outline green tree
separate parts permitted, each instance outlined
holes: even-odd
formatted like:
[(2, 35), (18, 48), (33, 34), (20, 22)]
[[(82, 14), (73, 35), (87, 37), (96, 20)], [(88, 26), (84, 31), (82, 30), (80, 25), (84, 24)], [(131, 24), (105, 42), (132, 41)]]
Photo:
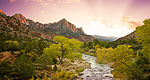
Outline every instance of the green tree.
[(19, 78), (22, 79), (28, 79), (35, 75), (34, 65), (33, 65), (32, 61), (28, 59), (25, 55), (24, 53), (23, 55), (22, 55), (16, 59), (14, 65), (15, 71), (16, 71)]
[(113, 48), (100, 48), (102, 49), (98, 48), (96, 49), (97, 57), (97, 62), (104, 63), (108, 63), (110, 60), (112, 56), (111, 56), (113, 52)]
[(137, 36), (137, 41), (143, 44), (144, 46), (142, 50), (142, 52), (143, 56), (149, 60), (150, 60), (150, 48), (149, 50), (150, 44), (150, 35), (149, 30), (150, 32), (150, 26), (149, 28), (150, 24), (150, 19), (147, 19), (143, 21), (144, 24), (143, 25), (136, 28), (136, 34), (138, 37)]
[[(61, 64), (63, 63), (63, 58), (66, 57), (71, 57), (67, 55), (74, 54), (79, 54), (80, 49), (81, 50), (80, 46), (81, 48), (82, 43), (79, 41), (75, 39), (69, 39), (62, 36), (56, 36), (54, 39), (54, 40), (56, 43), (57, 44), (52, 44), (49, 48), (45, 48), (44, 51), (44, 53), (49, 53), (49, 54), (53, 56), (51, 57), (58, 57)], [(72, 55), (70, 56), (74, 57), (76, 56)]]
[(13, 71), (13, 65), (8, 61), (2, 61), (4, 62), (0, 62), (0, 79), (3, 80), (8, 80), (6, 79), (11, 78), (12, 75), (11, 75)]
[(149, 33), (150, 29), (150, 19), (147, 19), (143, 21), (144, 24), (136, 28), (136, 36), (138, 36), (137, 39), (137, 41), (145, 45), (150, 44), (150, 31)]
[(134, 55), (133, 56), (134, 52), (133, 49), (129, 48), (132, 46), (124, 45), (119, 45), (121, 46), (116, 46), (118, 47), (114, 49), (114, 52), (113, 52), (111, 61), (113, 62), (113, 66), (114, 70), (113, 73), (115, 77), (118, 77), (122, 79), (127, 79), (125, 78), (130, 79), (140, 79), (142, 74), (142, 69), (140, 69), (140, 67), (135, 64)]
[(8, 40), (10, 41), (5, 41), (4, 46), (5, 50), (9, 51), (13, 51), (18, 50), (18, 45), (20, 44), (16, 41), (12, 41)]
[(45, 68), (43, 69), (47, 69), (48, 64), (50, 67), (52, 64), (52, 58), (51, 54), (47, 53), (45, 53), (41, 55), (38, 61), (38, 63), (39, 63)]

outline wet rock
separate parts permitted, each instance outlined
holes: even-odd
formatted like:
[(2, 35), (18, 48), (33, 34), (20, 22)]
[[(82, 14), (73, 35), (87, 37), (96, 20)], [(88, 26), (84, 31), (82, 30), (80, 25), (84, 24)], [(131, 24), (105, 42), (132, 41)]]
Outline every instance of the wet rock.
[(104, 64), (100, 64), (96, 63), (95, 59), (96, 61), (96, 58), (92, 56), (86, 55), (86, 58), (84, 54), (83, 53), (83, 59), (85, 59), (85, 61), (89, 62), (91, 66), (91, 68), (90, 69), (86, 69), (83, 71), (83, 75), (80, 76), (84, 79), (82, 80), (114, 80), (113, 77), (112, 73), (111, 75), (111, 70), (113, 70), (113, 69), (109, 67), (110, 66)]
[(83, 75), (83, 73), (81, 72), (79, 72), (79, 75)]

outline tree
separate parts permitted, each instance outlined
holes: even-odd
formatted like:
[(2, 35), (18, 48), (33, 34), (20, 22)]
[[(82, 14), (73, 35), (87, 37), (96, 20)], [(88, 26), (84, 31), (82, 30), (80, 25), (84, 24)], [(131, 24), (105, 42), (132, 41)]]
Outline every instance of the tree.
[(18, 50), (18, 45), (20, 44), (16, 41), (12, 41), (8, 40), (10, 41), (5, 41), (4, 46), (5, 50), (9, 51), (13, 51)]
[(135, 64), (134, 55), (133, 56), (134, 52), (133, 49), (129, 48), (132, 46), (124, 45), (119, 45), (121, 46), (116, 46), (118, 47), (114, 49), (114, 52), (113, 52), (111, 61), (113, 62), (113, 66), (114, 70), (113, 73), (115, 77), (121, 77), (123, 79), (127, 78), (128, 79), (138, 79), (140, 78), (142, 73), (142, 69), (140, 69), (140, 67)]
[(20, 48), (20, 50), (25, 50), (25, 53), (28, 53), (33, 52), (39, 54), (37, 55), (41, 55), (43, 52), (44, 48), (48, 47), (50, 44), (46, 41), (42, 39), (37, 40), (39, 39), (26, 39), (28, 40), (23, 40), (19, 46)]
[(138, 37), (137, 36), (137, 41), (143, 44), (144, 46), (142, 50), (143, 57), (144, 57), (149, 60), (150, 60), (150, 48), (149, 50), (150, 44), (150, 31), (149, 33), (150, 29), (150, 19), (147, 19), (143, 21), (144, 24), (143, 25), (136, 28), (136, 34)]
[(98, 48), (96, 49), (97, 57), (97, 62), (104, 63), (108, 63), (111, 58), (111, 56), (113, 52), (113, 48), (100, 48), (102, 49)]
[(145, 45), (148, 44), (150, 44), (150, 31), (149, 33), (150, 29), (150, 19), (147, 19), (143, 21), (144, 24), (136, 28), (136, 33), (135, 31), (136, 35), (137, 37), (138, 35), (137, 40), (137, 41)]
[[(49, 54), (53, 56), (51, 57), (58, 57), (61, 64), (63, 63), (63, 58), (66, 57), (70, 57), (67, 55), (74, 54), (80, 54), (78, 53), (80, 50), (80, 48), (82, 44), (81, 42), (75, 39), (69, 39), (62, 36), (56, 36), (54, 39), (54, 40), (56, 43), (57, 44), (52, 44), (49, 48), (45, 48), (44, 51), (44, 53), (48, 53)], [(74, 57), (76, 56), (72, 55), (70, 56)]]
[(11, 78), (11, 75), (13, 71), (13, 65), (10, 65), (12, 64), (8, 61), (2, 61), (4, 62), (0, 62), (0, 79), (3, 80), (8, 80), (6, 79)]
[(15, 60), (14, 66), (16, 73), (17, 71), (17, 76), (21, 79), (28, 79), (35, 75), (34, 65), (33, 65), (32, 61), (28, 59), (25, 55), (26, 54), (23, 54)]
[(51, 54), (47, 53), (45, 53), (41, 55), (38, 61), (38, 63), (39, 63), (46, 69), (48, 65), (51, 66), (52, 64), (52, 58)]

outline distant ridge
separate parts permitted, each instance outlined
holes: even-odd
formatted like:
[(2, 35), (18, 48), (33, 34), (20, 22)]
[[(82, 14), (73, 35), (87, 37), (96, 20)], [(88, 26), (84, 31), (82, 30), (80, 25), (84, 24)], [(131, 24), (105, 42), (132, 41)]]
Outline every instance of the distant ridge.
[(118, 37), (110, 36), (104, 36), (92, 35), (94, 37), (98, 39), (98, 40), (105, 41), (114, 41), (118, 39)]

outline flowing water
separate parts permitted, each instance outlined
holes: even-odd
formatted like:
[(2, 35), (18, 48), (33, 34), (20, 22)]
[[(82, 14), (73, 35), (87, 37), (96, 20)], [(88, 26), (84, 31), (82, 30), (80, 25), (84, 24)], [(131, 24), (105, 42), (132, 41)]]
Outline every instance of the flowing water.
[(86, 61), (90, 63), (91, 68), (90, 69), (86, 69), (83, 71), (83, 75), (80, 76), (84, 79), (82, 80), (114, 80), (112, 73), (111, 75), (111, 70), (114, 70), (112, 68), (105, 64), (100, 64), (96, 63), (96, 57), (91, 56), (89, 55), (83, 54), (82, 58)]

